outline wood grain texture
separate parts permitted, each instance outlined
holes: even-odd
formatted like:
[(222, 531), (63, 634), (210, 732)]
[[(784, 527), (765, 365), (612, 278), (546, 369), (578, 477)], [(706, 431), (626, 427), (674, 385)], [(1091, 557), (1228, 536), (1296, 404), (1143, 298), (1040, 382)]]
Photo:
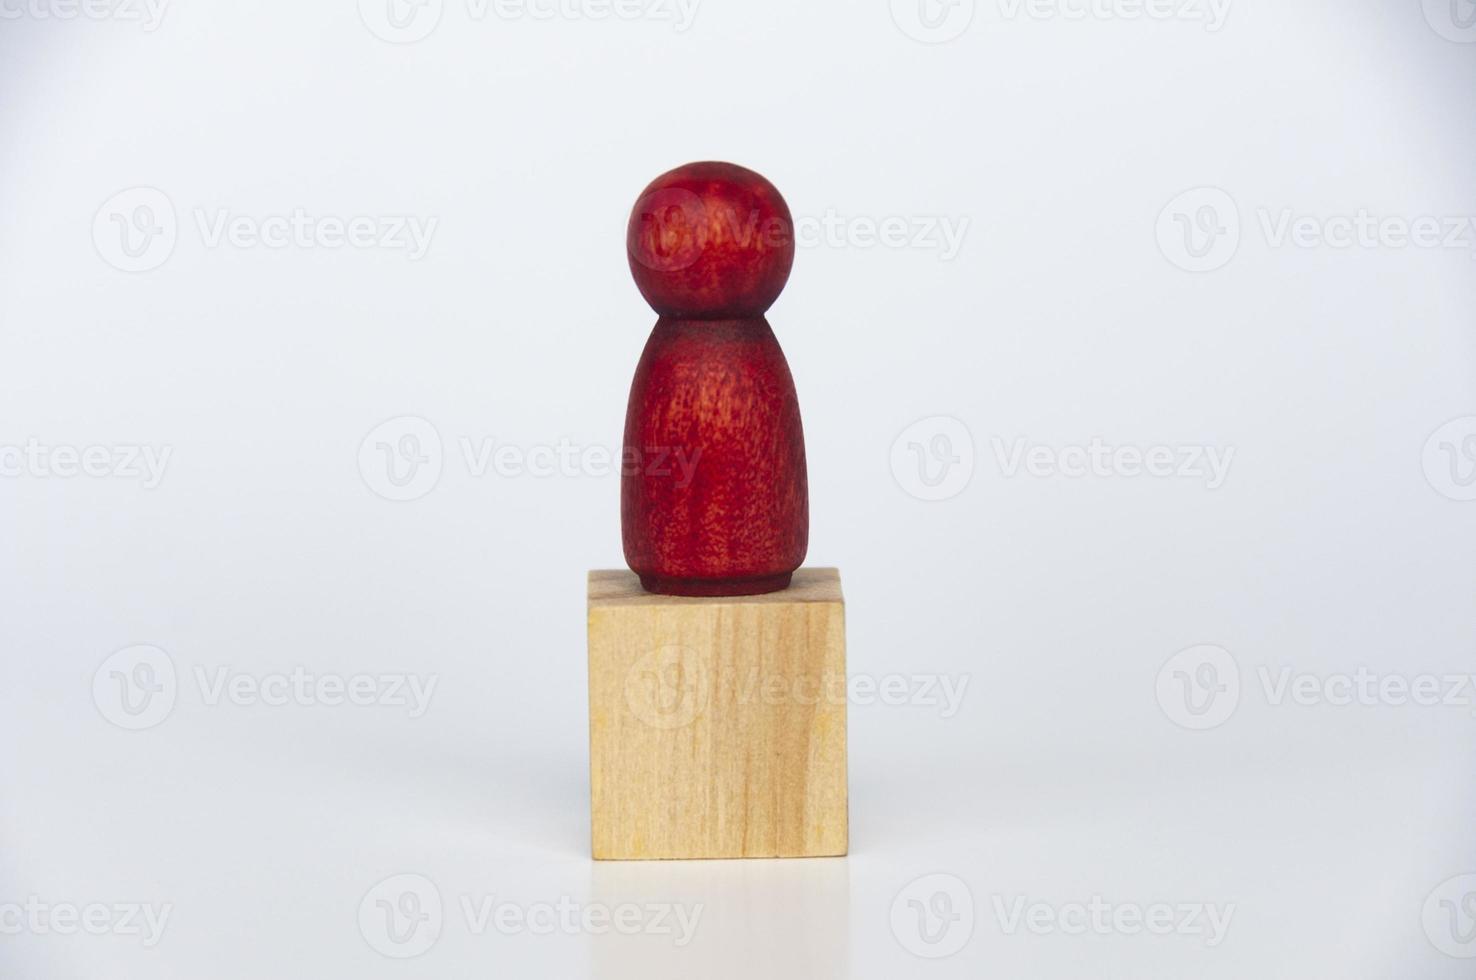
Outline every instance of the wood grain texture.
[(628, 401), (622, 454), (621, 511), (625, 558), (649, 592), (689, 596), (751, 595), (785, 588), (805, 558), (808, 542), (808, 487), (803, 429), (794, 382), (784, 354), (766, 319), (720, 321), (660, 319), (653, 330), (637, 366)]
[(595, 859), (712, 858), (838, 856), (848, 850), (844, 604), (836, 569), (800, 569), (788, 590), (755, 596), (692, 598), (646, 594), (631, 571), (591, 571), (588, 595), (592, 835)]

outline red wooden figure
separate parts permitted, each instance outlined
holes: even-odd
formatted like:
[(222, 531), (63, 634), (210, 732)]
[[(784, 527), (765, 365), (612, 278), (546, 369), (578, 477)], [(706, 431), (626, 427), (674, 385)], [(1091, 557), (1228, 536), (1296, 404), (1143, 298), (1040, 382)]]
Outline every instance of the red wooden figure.
[(690, 596), (749, 595), (784, 589), (805, 557), (808, 539), (808, 491), (802, 427), (794, 384), (784, 355), (764, 315), (785, 285), (795, 256), (792, 217), (780, 193), (760, 174), (728, 163), (702, 162), (674, 169), (651, 182), (633, 209), (627, 231), (628, 256), (637, 287), (659, 316), (637, 367), (628, 403), (622, 465), (622, 528), (626, 560), (649, 592)]

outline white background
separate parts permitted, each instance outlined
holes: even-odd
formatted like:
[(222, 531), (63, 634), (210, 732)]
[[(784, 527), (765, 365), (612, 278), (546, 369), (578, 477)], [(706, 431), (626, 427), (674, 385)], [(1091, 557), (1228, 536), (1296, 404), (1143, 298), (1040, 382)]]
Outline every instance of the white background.
[[(176, 2), (150, 31), (127, 8), (64, 20), (65, 0), (4, 0), (0, 29), (0, 626), (0, 973), (15, 978), (776, 977), (1469, 978), (1474, 885), (1476, 869), (1473, 690), (1439, 704), (1327, 704), (1360, 668), (1391, 683), (1472, 672), (1476, 437), (1473, 89), (1476, 39), (1471, 0), (1233, 0), (1219, 23), (1185, 0), (1156, 20), (1128, 1), (1082, 6), (703, 0), (685, 25), (650, 3), (599, 20), (598, 0), (554, 10), (445, 3), (396, 33), (377, 2)], [(797, 217), (840, 227), (800, 250), (789, 287), (769, 315), (801, 394), (809, 453), (813, 563), (843, 570), (852, 675), (906, 684), (901, 704), (858, 697), (850, 712), (852, 853), (846, 860), (596, 865), (589, 861), (583, 574), (620, 564), (616, 475), (590, 463), (542, 477), (469, 467), (464, 447), (500, 447), (535, 463), (558, 446), (617, 450), (629, 380), (653, 318), (630, 281), (622, 244), (627, 210), (648, 179), (690, 159), (750, 165), (777, 183)], [(694, 936), (474, 931), (461, 902), (677, 905), (701, 916)], [(358, 673), (436, 676), (427, 710), (210, 696), (200, 676), (263, 682), (297, 668), (346, 683)], [(299, 209), (310, 219), (436, 220), (427, 250), (218, 241), (201, 231), (224, 215), (250, 228)], [(1138, 474), (1125, 458), (1084, 476), (1059, 473), (1096, 439), (1106, 446), (1233, 449), (1225, 479)], [(402, 873), (443, 900), (440, 931), (378, 953), (373, 909)], [(26, 905), (167, 904), (167, 927), (152, 945), (119, 921), (69, 935)], [(1467, 221), (1456, 247), (1416, 247), (1390, 231), (1337, 248), (1312, 239), (1368, 219)], [(414, 499), (395, 502), (371, 430), (402, 417), (387, 442), (429, 430)], [(1130, 916), (1158, 904), (1234, 906), (1226, 933), (1133, 931)], [(69, 477), (63, 447), (170, 452), (157, 486), (124, 468)], [(120, 686), (144, 655), (176, 682), (146, 717), (120, 715)], [(118, 223), (158, 197), (149, 243), (129, 273)], [(1128, 917), (1077, 936), (1073, 907), (1097, 896)], [(968, 685), (955, 713), (921, 693), (928, 678)], [(925, 233), (939, 220), (967, 228), (955, 255)], [(909, 231), (882, 245), (867, 232), (890, 218)], [(1015, 447), (1045, 447), (1038, 466), (1009, 465)], [(1305, 215), (1303, 246), (1276, 228)], [(1301, 698), (1277, 685), (1307, 675)]]

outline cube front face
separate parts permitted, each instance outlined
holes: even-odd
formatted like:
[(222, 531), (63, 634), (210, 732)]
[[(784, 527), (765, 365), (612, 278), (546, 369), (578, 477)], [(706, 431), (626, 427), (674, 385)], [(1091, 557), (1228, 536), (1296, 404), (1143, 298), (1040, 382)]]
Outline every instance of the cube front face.
[(763, 596), (699, 599), (646, 595), (631, 572), (591, 572), (589, 596), (590, 739), (593, 855), (597, 859), (651, 859), (836, 856), (847, 850), (846, 719), (844, 612), (838, 573), (832, 569), (800, 569), (788, 590)]

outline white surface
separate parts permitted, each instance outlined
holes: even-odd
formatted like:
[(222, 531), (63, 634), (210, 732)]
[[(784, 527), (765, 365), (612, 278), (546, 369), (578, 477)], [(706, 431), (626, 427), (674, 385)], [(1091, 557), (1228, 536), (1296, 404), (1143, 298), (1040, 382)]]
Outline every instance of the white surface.
[[(0, 22), (0, 445), (169, 449), (162, 477), (51, 475), (34, 461), (1, 480), (0, 972), (9, 978), (774, 977), (1469, 978), (1476, 864), (1472, 689), (1441, 706), (1276, 702), (1283, 670), (1340, 688), (1361, 666), (1378, 678), (1471, 673), (1476, 512), (1461, 447), (1476, 417), (1474, 232), (1460, 248), (1276, 245), (1281, 214), (1386, 218), (1476, 215), (1471, 114), (1476, 48), (1461, 1), (1232, 3), (1222, 24), (1050, 14), (1000, 1), (937, 8), (929, 29), (909, 5), (703, 0), (685, 31), (660, 18), (510, 17), (452, 0), (422, 41), (392, 45), (373, 3), (172, 4), (154, 31), (114, 19), (42, 20), (31, 6)], [(814, 234), (770, 318), (792, 364), (805, 414), (813, 504), (811, 562), (843, 569), (853, 674), (967, 684), (960, 705), (855, 703), (850, 726), (852, 856), (836, 861), (593, 866), (588, 860), (583, 572), (620, 564), (616, 478), (597, 463), (618, 439), (630, 375), (652, 321), (621, 254), (626, 211), (645, 182), (670, 166), (726, 158), (765, 172)], [(426, 250), (207, 244), (220, 214), (249, 218), (235, 238), (297, 208), (316, 218), (413, 216), (430, 235)], [(297, 667), (342, 684), (364, 672), (438, 678), (425, 710), (207, 698), (222, 668), (268, 688)], [(693, 936), (474, 930), (485, 900), (603, 915), (625, 902), (672, 903), (699, 917)], [(1218, 488), (1206, 477), (1046, 474), (1092, 442), (1234, 449)], [(13, 914), (24, 903), (170, 906), (155, 945), (100, 912), (103, 935), (57, 935)], [(1155, 903), (1234, 906), (1225, 935), (1133, 933)], [(595, 453), (556, 476), (473, 474), (461, 441), (541, 464), (562, 444)], [(176, 681), (143, 715), (120, 714), (114, 671), (142, 657)], [(432, 897), (421, 875), (443, 902), (439, 933), (386, 934), (379, 898)], [(952, 256), (935, 240), (868, 248), (867, 225), (889, 218), (967, 228)], [(129, 259), (113, 219), (148, 203), (175, 232)], [(1197, 716), (1174, 699), (1204, 662), (1240, 684)], [(1095, 896), (1124, 911), (1105, 935), (1045, 928)], [(425, 466), (398, 488), (374, 453), (418, 431)], [(1007, 476), (1017, 439), (1051, 453)], [(1184, 241), (1182, 221), (1239, 236)], [(1038, 927), (1008, 926), (1022, 898)]]

